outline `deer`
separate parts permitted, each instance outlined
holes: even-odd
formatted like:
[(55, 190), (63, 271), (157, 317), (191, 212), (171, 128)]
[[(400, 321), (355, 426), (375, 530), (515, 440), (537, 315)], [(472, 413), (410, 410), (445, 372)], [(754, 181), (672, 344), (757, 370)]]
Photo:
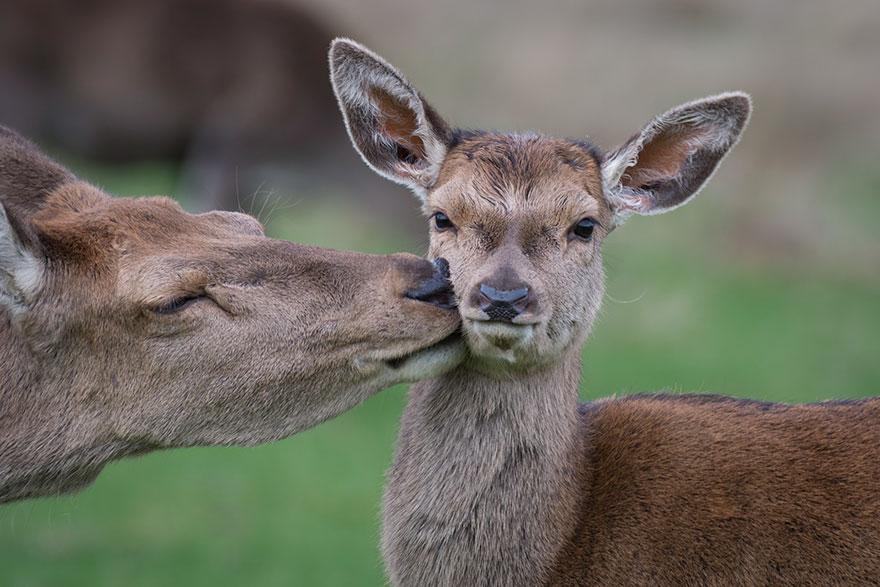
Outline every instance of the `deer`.
[[(0, 123), (19, 129), (22, 134), (83, 157), (112, 164), (157, 159), (179, 162), (182, 167), (182, 188), (200, 209), (249, 210), (266, 186), (273, 186), (282, 194), (294, 185), (315, 184), (321, 176), (312, 169), (329, 162), (316, 156), (337, 145), (347, 148), (342, 128), (337, 129), (335, 108), (323, 63), (332, 36), (324, 19), (299, 3), (258, 0), (157, 0), (146, 3), (135, 0), (0, 0)], [(285, 171), (298, 162), (296, 183)]]
[(452, 128), (397, 69), (369, 49), (349, 39), (336, 39), (330, 48), (331, 79), (352, 143), (371, 169), (415, 192), (430, 223), (429, 257), (448, 259), (468, 355), (457, 367), (411, 387), (384, 493), (381, 547), (392, 585), (789, 585), (874, 583), (880, 576), (880, 399), (788, 405), (706, 394), (649, 393), (580, 403), (581, 351), (594, 323), (604, 292), (601, 243), (630, 216), (665, 213), (691, 201), (740, 137), (752, 109), (748, 94), (729, 92), (682, 104), (654, 118), (622, 145), (606, 153), (587, 140), (560, 139), (536, 133), (506, 133)]
[(390, 385), (436, 375), (464, 358), (457, 332), (459, 323), (443, 261), (432, 263), (410, 254), (376, 255), (330, 250), (268, 238), (256, 218), (233, 212), (186, 213), (174, 200), (162, 197), (116, 198), (83, 181), (15, 132), (0, 126), (0, 503), (77, 491), (93, 482), (108, 461), (161, 449), (206, 445), (254, 445), (287, 437), (337, 415)]

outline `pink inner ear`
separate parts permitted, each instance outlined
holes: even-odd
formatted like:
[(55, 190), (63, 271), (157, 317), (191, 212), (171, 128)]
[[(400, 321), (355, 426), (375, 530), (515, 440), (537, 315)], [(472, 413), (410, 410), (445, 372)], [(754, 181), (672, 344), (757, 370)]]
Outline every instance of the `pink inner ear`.
[(695, 150), (695, 146), (704, 140), (707, 134), (707, 130), (692, 126), (664, 130), (645, 145), (639, 154), (636, 164), (629, 168), (621, 179), (621, 184), (626, 187), (638, 189), (649, 183), (660, 180), (668, 180), (680, 175), (683, 166), (689, 157)]
[(424, 158), (426, 154), (425, 145), (421, 138), (415, 134), (418, 127), (418, 122), (415, 114), (410, 107), (401, 100), (381, 88), (371, 87), (369, 93), (371, 98), (379, 110), (380, 118), (381, 132), (408, 150), (418, 158)]

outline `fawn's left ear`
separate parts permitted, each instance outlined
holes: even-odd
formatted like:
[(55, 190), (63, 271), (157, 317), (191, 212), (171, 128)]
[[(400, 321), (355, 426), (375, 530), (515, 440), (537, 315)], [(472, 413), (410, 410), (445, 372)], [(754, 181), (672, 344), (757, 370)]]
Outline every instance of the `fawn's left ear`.
[(631, 214), (651, 215), (666, 212), (686, 203), (703, 187), (728, 151), (736, 144), (750, 115), (751, 101), (747, 93), (731, 92), (681, 105), (655, 118), (630, 140), (607, 155), (602, 167), (606, 196), (615, 214), (615, 224), (619, 224)]
[(335, 39), (331, 46), (329, 56), (332, 85), (341, 109), (349, 135), (355, 147), (368, 165), (382, 176), (409, 187), (424, 201), (426, 190), (435, 182), (446, 154), (450, 131), (446, 124), (422, 98), (414, 87), (392, 66), (383, 59), (363, 46), (348, 39)]

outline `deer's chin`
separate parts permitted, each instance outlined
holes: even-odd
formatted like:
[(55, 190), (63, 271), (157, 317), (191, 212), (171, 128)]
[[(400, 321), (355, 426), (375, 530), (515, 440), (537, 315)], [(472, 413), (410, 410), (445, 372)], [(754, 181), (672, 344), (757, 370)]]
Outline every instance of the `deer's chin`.
[(521, 363), (527, 360), (534, 342), (536, 324), (514, 324), (496, 321), (466, 320), (464, 329), (471, 354), (474, 358), (483, 359), (508, 365)]
[(431, 338), (417, 343), (411, 342), (394, 349), (387, 349), (369, 354), (354, 361), (354, 367), (371, 385), (385, 387), (400, 383), (407, 383), (437, 376), (459, 365), (467, 355), (466, 347), (462, 339), (458, 319)]

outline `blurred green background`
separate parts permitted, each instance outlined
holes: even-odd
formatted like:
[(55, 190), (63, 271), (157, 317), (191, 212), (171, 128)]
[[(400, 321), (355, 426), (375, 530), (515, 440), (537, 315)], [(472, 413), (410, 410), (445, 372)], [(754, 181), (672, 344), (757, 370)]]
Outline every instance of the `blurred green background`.
[[(876, 58), (880, 53), (877, 6), (853, 1), (844, 12), (817, 3), (706, 3), (670, 0), (639, 9), (618, 2), (563, 3), (552, 9), (516, 2), (473, 6), (463, 1), (402, 6), (388, 0), (370, 6), (334, 0), (312, 6), (339, 24), (340, 33), (360, 37), (401, 67), (450, 120), (467, 125), (540, 130), (579, 137), (587, 127), (606, 148), (629, 136), (649, 117), (678, 102), (732, 87), (752, 92), (757, 110), (745, 137), (704, 192), (690, 206), (661, 217), (633, 219), (609, 238), (604, 251), (609, 292), (593, 336), (584, 349), (584, 398), (650, 390), (705, 391), (793, 403), (880, 394), (880, 142)], [(406, 389), (394, 387), (335, 420), (286, 441), (257, 448), (212, 448), (172, 451), (110, 464), (92, 487), (73, 497), (32, 501), (0, 507), (0, 585), (382, 585), (384, 578), (378, 547), (380, 498), (384, 471), (389, 464)], [(404, 189), (376, 180), (374, 186), (400, 199), (398, 216), (381, 215), (356, 191), (276, 192), (253, 209), (274, 237), (370, 252), (424, 251), (424, 236), (407, 228), (416, 222), (417, 206)], [(80, 174), (116, 194), (180, 193), (178, 165), (160, 161), (110, 167), (58, 154)], [(340, 157), (339, 168), (362, 165), (354, 154)]]

